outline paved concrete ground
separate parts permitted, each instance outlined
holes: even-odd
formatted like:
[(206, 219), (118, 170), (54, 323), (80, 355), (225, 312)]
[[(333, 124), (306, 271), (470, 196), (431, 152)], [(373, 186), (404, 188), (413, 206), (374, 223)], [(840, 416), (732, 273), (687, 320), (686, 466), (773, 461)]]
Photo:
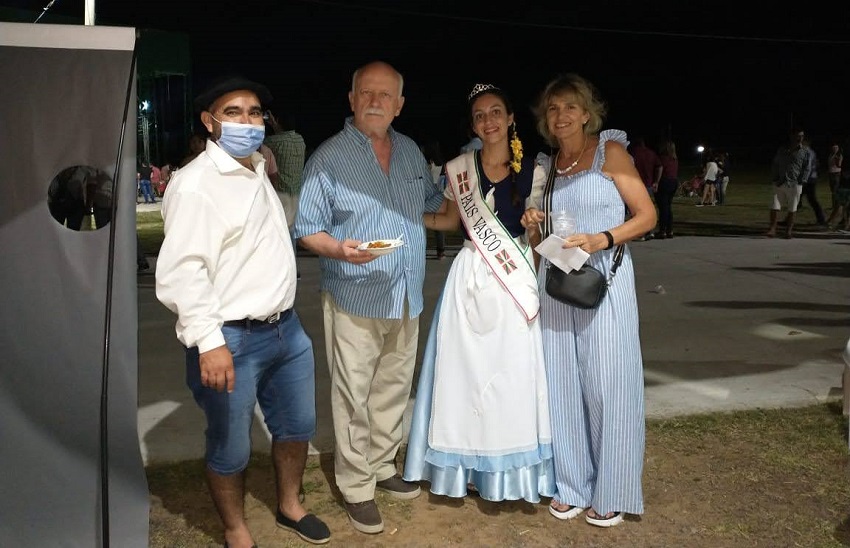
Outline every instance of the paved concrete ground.
[[(841, 397), (842, 353), (850, 332), (850, 236), (810, 233), (790, 240), (755, 237), (682, 237), (629, 244), (635, 261), (645, 375), (647, 416), (651, 418), (739, 409), (802, 406)], [(153, 273), (139, 275), (139, 435), (145, 463), (202, 457), (204, 420), (184, 384), (183, 352), (174, 335), (174, 316), (155, 299)], [(317, 371), (318, 432), (311, 446), (312, 453), (332, 451), (331, 414), (318, 285), (318, 258), (301, 255), (297, 261), (302, 274), (295, 307), (314, 342)], [(432, 250), (426, 265), (425, 307), (420, 326), (422, 348), (436, 301), (452, 259), (437, 261)], [(262, 450), (270, 443), (259, 419), (254, 430), (255, 449)]]

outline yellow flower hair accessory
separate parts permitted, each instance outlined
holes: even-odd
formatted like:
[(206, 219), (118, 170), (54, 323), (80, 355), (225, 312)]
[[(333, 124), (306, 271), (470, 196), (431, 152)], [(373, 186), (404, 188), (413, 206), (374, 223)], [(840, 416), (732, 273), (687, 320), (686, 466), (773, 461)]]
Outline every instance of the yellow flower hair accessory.
[(512, 153), (512, 158), (510, 164), (515, 173), (519, 173), (521, 169), (521, 161), (523, 157), (523, 146), (517, 135), (515, 123), (513, 123), (511, 127), (513, 135), (510, 141), (510, 145)]

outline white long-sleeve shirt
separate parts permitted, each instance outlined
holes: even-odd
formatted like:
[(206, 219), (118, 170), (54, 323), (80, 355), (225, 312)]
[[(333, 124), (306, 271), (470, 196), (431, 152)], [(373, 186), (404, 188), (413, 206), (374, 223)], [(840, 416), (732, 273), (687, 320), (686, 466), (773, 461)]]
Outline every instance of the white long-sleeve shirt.
[(262, 154), (254, 153), (251, 158), (253, 170), (243, 167), (209, 139), (206, 150), (172, 177), (162, 203), (165, 237), (157, 259), (156, 276), (156, 296), (165, 306), (177, 314), (176, 337), (187, 347), (197, 346), (201, 353), (225, 345), (221, 329), (224, 320), (263, 319), (293, 306), (296, 287), (296, 270), (295, 257), (283, 208), (266, 174)]

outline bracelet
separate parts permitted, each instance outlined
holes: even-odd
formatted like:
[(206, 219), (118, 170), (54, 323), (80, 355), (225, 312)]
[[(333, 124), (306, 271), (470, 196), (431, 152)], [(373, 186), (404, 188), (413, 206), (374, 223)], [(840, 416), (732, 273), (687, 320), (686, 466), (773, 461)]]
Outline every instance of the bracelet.
[(612, 235), (609, 231), (602, 231), (601, 235), (602, 234), (606, 236), (607, 241), (607, 245), (606, 250), (613, 248), (614, 244), (614, 239)]

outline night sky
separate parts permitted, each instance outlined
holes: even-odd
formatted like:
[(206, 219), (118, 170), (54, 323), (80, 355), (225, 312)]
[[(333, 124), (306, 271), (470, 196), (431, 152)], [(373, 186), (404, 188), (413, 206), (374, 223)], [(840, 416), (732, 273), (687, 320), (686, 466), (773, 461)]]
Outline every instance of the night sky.
[[(797, 2), (789, 12), (775, 3), (719, 2), (512, 2), (507, 9), (494, 2), (396, 0), (392, 1), (241, 0), (233, 3), (147, 0), (137, 1), (97, 1), (97, 23), (186, 32), (191, 38), (194, 84), (197, 89), (218, 73), (239, 72), (268, 85), (276, 99), (275, 107), (289, 110), (310, 148), (340, 129), (348, 111), (347, 94), (353, 69), (373, 59), (387, 60), (405, 75), (406, 106), (393, 126), (417, 140), (438, 137), (450, 156), (465, 139), (465, 95), (476, 82), (491, 82), (505, 89), (513, 99), (520, 135), (532, 153), (545, 148), (535, 131), (529, 107), (546, 82), (559, 73), (574, 71), (595, 82), (610, 109), (605, 126), (645, 135), (651, 144), (670, 132), (686, 162), (698, 144), (733, 151), (742, 161), (767, 163), (794, 123), (806, 128), (817, 151), (850, 135), (850, 8)], [(50, 10), (82, 17), (83, 0), (58, 0)], [(50, 1), (0, 0), (0, 5), (40, 10)]]

